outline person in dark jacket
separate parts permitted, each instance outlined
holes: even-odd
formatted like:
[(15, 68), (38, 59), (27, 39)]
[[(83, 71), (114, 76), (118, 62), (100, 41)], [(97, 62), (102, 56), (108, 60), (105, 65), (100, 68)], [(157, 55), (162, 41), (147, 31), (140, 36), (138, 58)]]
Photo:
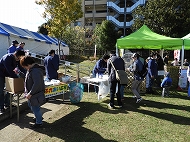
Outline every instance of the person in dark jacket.
[(189, 66), (189, 63), (187, 59), (184, 59), (183, 65), (185, 66)]
[[(117, 97), (117, 102), (120, 109), (122, 106), (121, 97), (120, 90), (120, 86), (121, 86), (119, 81), (116, 78), (116, 74), (114, 69), (111, 63), (112, 62), (116, 70), (125, 70), (125, 64), (124, 60), (120, 57), (117, 57), (116, 55), (116, 51), (111, 51), (110, 53), (110, 57), (108, 61), (107, 60), (108, 76), (108, 80), (110, 83), (110, 103), (108, 105), (109, 108), (113, 108), (115, 107), (114, 104), (114, 100), (115, 92)], [(116, 94), (116, 86), (118, 86), (118, 91)]]
[(133, 59), (133, 63), (129, 69), (128, 67), (128, 70), (134, 73), (134, 79), (132, 83), (131, 89), (133, 93), (133, 95), (134, 93), (136, 100), (137, 98), (136, 103), (138, 103), (142, 101), (142, 97), (140, 95), (140, 91), (139, 93), (140, 89), (140, 86), (144, 78), (141, 77), (139, 73), (143, 68), (144, 62), (142, 63), (140, 59), (139, 58), (140, 56), (136, 53), (134, 53), (131, 58)]
[(165, 55), (165, 57), (163, 59), (164, 65), (168, 65), (169, 57), (169, 55)]
[[(108, 60), (110, 56), (106, 54), (104, 55), (103, 55), (102, 59), (98, 60), (95, 65), (92, 72), (94, 78), (99, 76), (100, 75), (104, 74), (107, 68), (107, 60)], [(94, 86), (95, 92), (97, 95), (98, 93), (98, 86)]]
[(9, 94), (4, 95), (5, 79), (5, 77), (18, 78), (18, 77), (13, 70), (17, 67), (17, 61), (19, 61), (21, 57), (25, 55), (25, 52), (23, 51), (15, 51), (15, 53), (13, 54), (7, 54), (3, 56), (0, 60), (0, 113), (3, 113), (5, 111), (4, 107), (9, 107)]
[(46, 102), (45, 95), (45, 91), (44, 76), (43, 76), (45, 68), (35, 63), (34, 59), (30, 56), (24, 56), (20, 61), (21, 66), (27, 70), (27, 72), (25, 76), (21, 72), (18, 74), (24, 78), (25, 78), (25, 96), (27, 100), (28, 98), (28, 105), (32, 111), (34, 113), (35, 117), (33, 120), (35, 121), (35, 124), (34, 124), (29, 127), (34, 128), (40, 128), (42, 125), (42, 114), (40, 108), (40, 106), (44, 104)]
[(24, 42), (20, 42), (18, 48), (17, 46), (16, 50), (20, 50), (24, 51), (25, 42), (24, 44)]
[(15, 41), (12, 41), (12, 45), (7, 49), (7, 53), (14, 53), (15, 52), (18, 45), (19, 44), (17, 40), (13, 40)]
[(155, 92), (152, 90), (152, 88), (154, 81), (158, 74), (157, 65), (156, 61), (157, 55), (157, 54), (153, 52), (153, 54), (152, 52), (150, 56), (151, 58), (148, 62), (148, 77), (149, 75), (148, 87), (146, 91), (146, 93), (150, 93), (151, 94)]
[(156, 57), (157, 66), (157, 70), (164, 70), (164, 62), (161, 56), (157, 53), (157, 59)]
[[(161, 56), (159, 56), (161, 55), (157, 53), (157, 59), (156, 57), (157, 65), (157, 70), (160, 71), (164, 71), (164, 62)], [(155, 84), (159, 87), (161, 83), (161, 80), (164, 78), (162, 76), (158, 75), (157, 76), (155, 80)]]
[(57, 72), (59, 69), (59, 57), (55, 54), (55, 50), (50, 50), (49, 55), (44, 58), (44, 64), (46, 72), (46, 77), (50, 80), (54, 79), (58, 79), (58, 72)]
[(161, 83), (161, 85), (160, 85), (163, 89), (162, 93), (162, 97), (167, 96), (169, 96), (169, 89), (172, 84), (172, 78), (171, 80), (170, 75), (168, 71), (166, 74), (165, 72), (165, 77)]

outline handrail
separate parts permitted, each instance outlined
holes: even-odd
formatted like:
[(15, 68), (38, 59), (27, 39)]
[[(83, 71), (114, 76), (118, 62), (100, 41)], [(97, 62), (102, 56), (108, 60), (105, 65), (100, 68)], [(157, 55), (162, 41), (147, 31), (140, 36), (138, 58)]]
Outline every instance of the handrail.
[[(133, 10), (135, 9), (140, 5), (144, 5), (145, 4), (145, 0), (140, 0), (138, 1), (133, 5), (130, 7), (126, 8), (126, 13), (129, 14), (133, 12), (131, 11), (135, 11)], [(124, 14), (124, 8), (120, 8), (116, 3), (112, 2), (107, 2), (107, 7), (108, 7), (112, 8), (120, 14)]]
[[(123, 28), (124, 26), (124, 22), (120, 22), (115, 18), (112, 16), (107, 16), (107, 20), (108, 20), (117, 25), (119, 28)], [(126, 22), (126, 27), (131, 27), (131, 26), (134, 22), (132, 19), (130, 22)]]
[[(92, 69), (88, 66), (81, 65), (80, 63), (76, 63), (72, 62), (68, 61), (64, 60), (60, 60), (60, 66), (63, 66), (65, 71), (64, 73), (66, 76), (67, 72), (68, 67), (69, 68), (72, 68), (74, 69), (72, 70), (76, 70), (76, 79), (78, 83), (80, 79), (80, 73), (82, 73), (82, 70), (88, 71), (88, 75), (90, 76)], [(42, 55), (36, 55), (39, 57), (34, 57), (35, 59), (39, 59), (41, 64), (43, 65), (43, 59), (46, 57)], [(76, 69), (75, 69), (73, 67), (69, 67), (68, 64), (68, 62), (69, 62), (70, 65), (75, 65)]]

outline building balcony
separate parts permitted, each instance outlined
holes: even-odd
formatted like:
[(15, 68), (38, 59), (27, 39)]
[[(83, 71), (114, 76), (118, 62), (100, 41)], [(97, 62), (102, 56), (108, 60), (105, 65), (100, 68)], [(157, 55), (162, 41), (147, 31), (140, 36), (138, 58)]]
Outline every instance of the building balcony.
[(107, 16), (107, 20), (111, 21), (113, 23), (119, 28), (124, 28), (124, 26), (127, 26), (125, 27), (130, 28), (134, 22), (133, 20), (132, 20), (128, 22), (126, 22), (126, 25), (124, 25), (124, 22), (121, 22), (116, 19), (112, 16)]
[(94, 0), (94, 2), (93, 4), (93, 0), (85, 0), (85, 4), (86, 6), (89, 5), (100, 5), (108, 3), (107, 2), (107, 0)]
[[(124, 14), (124, 10), (126, 9), (122, 8), (121, 8), (113, 2), (107, 2), (107, 7), (111, 8), (120, 14)], [(145, 0), (140, 0), (138, 1), (133, 5), (131, 7), (127, 7), (125, 12), (128, 14), (132, 13), (134, 9), (135, 10), (139, 5), (144, 5), (145, 4)]]
[(87, 18), (98, 17), (106, 17), (107, 15), (107, 13), (93, 13), (95, 14), (91, 13), (85, 13), (85, 17)]

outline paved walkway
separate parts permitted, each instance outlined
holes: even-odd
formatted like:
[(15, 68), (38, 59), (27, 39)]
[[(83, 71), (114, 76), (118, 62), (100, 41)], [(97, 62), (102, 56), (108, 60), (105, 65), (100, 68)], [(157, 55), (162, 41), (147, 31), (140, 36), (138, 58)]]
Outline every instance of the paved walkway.
[[(2, 120), (0, 123), (0, 142), (18, 142), (22, 141), (27, 135), (34, 131), (29, 127), (29, 123), (32, 122), (32, 119), (34, 116), (29, 109), (24, 109), (20, 114), (20, 120), (18, 123), (17, 120), (16, 114), (13, 115), (13, 118), (6, 118), (6, 120)], [(45, 121), (52, 117), (58, 111), (65, 105), (62, 100), (63, 99), (58, 98), (55, 100), (50, 100), (45, 104), (42, 107), (43, 116), (44, 120), (42, 121)], [(65, 98), (66, 103), (67, 102), (69, 101), (67, 95)], [(27, 104), (23, 104), (26, 106), (27, 106)], [(17, 109), (15, 108), (14, 108), (15, 110)], [(2, 116), (0, 116), (0, 117), (4, 117)], [(5, 115), (4, 113), (3, 115)]]

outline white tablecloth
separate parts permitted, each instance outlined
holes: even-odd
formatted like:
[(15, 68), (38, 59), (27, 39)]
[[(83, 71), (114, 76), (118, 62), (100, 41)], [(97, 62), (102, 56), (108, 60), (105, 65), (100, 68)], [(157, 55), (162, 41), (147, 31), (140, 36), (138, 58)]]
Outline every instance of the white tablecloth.
[(110, 85), (108, 81), (108, 75), (103, 75), (103, 77), (101, 78), (90, 78), (86, 79), (86, 80), (88, 84), (88, 93), (89, 91), (89, 84), (94, 85), (99, 87), (98, 96), (98, 100), (99, 100), (105, 97), (109, 94), (110, 89)]

